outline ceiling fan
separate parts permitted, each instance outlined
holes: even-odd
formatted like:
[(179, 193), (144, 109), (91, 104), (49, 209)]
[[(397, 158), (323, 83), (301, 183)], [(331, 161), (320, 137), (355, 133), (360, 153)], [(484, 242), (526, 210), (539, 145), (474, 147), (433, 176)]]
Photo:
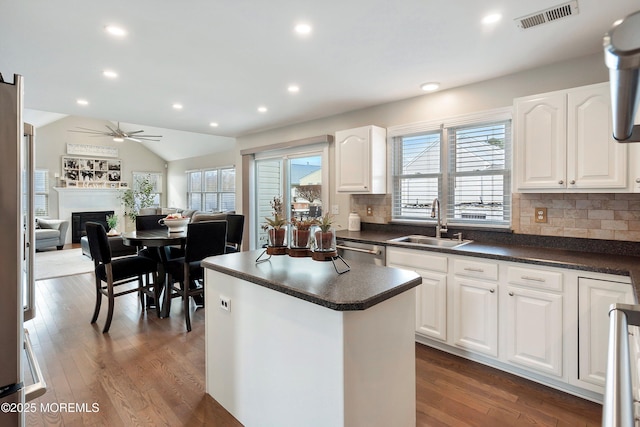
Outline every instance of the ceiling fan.
[(137, 142), (148, 141), (153, 141), (158, 142), (162, 136), (160, 135), (145, 135), (141, 133), (145, 130), (141, 130), (126, 132), (120, 129), (119, 122), (117, 122), (117, 127), (113, 127), (109, 125), (105, 125), (109, 132), (94, 130), (81, 127), (77, 128), (81, 130), (69, 130), (70, 132), (85, 133), (98, 137), (105, 136), (111, 136), (115, 142), (121, 142), (126, 139)]

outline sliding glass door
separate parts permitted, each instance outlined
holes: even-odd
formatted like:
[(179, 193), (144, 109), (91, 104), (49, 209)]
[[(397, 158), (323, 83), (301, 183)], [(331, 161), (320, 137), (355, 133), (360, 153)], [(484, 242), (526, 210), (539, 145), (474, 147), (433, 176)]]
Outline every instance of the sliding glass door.
[(315, 150), (284, 154), (280, 153), (271, 157), (264, 157), (256, 156), (255, 165), (255, 220), (252, 227), (258, 239), (252, 239), (254, 248), (262, 247), (267, 241), (267, 233), (262, 228), (266, 217), (273, 217), (272, 203), (275, 198), (279, 198), (285, 208), (283, 214), (289, 222), (294, 217), (298, 219), (317, 218), (323, 215), (324, 211), (323, 202), (328, 207), (328, 183), (326, 165), (327, 148), (321, 147)]

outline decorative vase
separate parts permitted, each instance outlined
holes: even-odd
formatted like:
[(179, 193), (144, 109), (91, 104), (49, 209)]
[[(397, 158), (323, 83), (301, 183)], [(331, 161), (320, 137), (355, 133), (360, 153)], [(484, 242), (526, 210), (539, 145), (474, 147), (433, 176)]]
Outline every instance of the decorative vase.
[(269, 242), (269, 246), (277, 247), (281, 247), (286, 246), (286, 227), (282, 227), (277, 229), (271, 228), (268, 230)]
[(315, 243), (314, 250), (321, 252), (330, 252), (336, 250), (336, 246), (335, 233), (333, 228), (332, 228), (325, 232), (319, 230), (315, 232)]
[(116, 229), (111, 227), (107, 233), (108, 236), (116, 236), (120, 235), (120, 232)]
[(304, 229), (302, 230), (294, 227), (292, 231), (291, 246), (293, 248), (309, 248), (309, 241), (311, 233), (310, 229)]

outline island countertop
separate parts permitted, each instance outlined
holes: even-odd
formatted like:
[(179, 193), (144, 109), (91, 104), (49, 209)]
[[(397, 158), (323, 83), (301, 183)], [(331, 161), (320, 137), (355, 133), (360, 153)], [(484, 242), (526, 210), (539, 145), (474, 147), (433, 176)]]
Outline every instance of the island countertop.
[(337, 311), (348, 311), (365, 310), (373, 306), (419, 285), (423, 279), (416, 273), (400, 269), (350, 262), (351, 271), (338, 275), (331, 261), (315, 261), (310, 258), (296, 258), (285, 255), (273, 256), (266, 262), (255, 263), (262, 250), (255, 250), (206, 258), (202, 263), (203, 267), (227, 274), (288, 295)]

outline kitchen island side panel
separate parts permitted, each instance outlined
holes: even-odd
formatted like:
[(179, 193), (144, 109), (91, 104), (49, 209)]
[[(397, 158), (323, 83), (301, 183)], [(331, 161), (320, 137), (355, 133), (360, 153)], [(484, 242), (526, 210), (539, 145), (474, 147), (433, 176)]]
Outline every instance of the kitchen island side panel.
[[(415, 289), (410, 290), (365, 310), (344, 312), (332, 310), (207, 268), (206, 273), (206, 368), (207, 392), (245, 425), (312, 426), (352, 426), (415, 425), (415, 349), (414, 345)], [(219, 309), (221, 297), (230, 300), (230, 311)]]

